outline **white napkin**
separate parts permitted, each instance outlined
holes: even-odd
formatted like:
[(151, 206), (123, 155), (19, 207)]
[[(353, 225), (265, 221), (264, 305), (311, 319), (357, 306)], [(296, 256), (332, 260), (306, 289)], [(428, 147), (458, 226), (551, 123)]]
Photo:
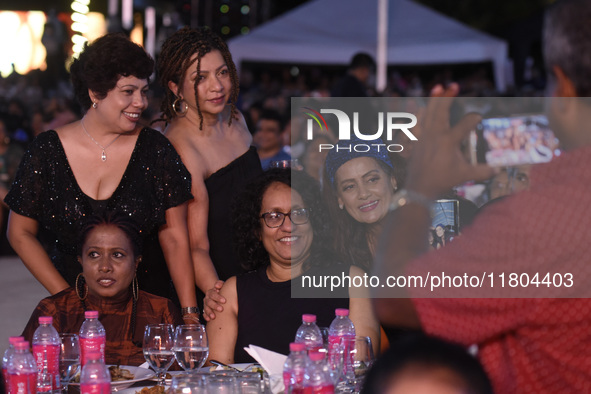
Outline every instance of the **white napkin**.
[(243, 349), (252, 357), (266, 370), (269, 375), (271, 388), (272, 393), (276, 394), (285, 391), (283, 380), (283, 366), (288, 356), (274, 352), (264, 348), (253, 345), (248, 346)]

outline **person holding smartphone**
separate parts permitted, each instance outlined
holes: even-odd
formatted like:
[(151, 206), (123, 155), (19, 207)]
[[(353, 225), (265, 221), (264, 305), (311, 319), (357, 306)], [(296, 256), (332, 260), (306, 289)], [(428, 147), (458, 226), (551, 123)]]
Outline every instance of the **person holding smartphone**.
[(587, 27), (591, 16), (591, 2), (587, 0), (560, 0), (546, 12), (544, 32), (544, 50), (549, 82), (546, 112), (551, 126), (559, 140), (563, 153), (550, 163), (537, 165), (531, 172), (531, 182), (529, 190), (498, 202), (480, 214), (459, 240), (433, 253), (423, 253), (425, 234), (431, 223), (430, 212), (431, 201), (450, 187), (469, 180), (485, 180), (494, 174), (493, 169), (485, 165), (472, 165), (461, 155), (461, 142), (481, 119), (476, 115), (468, 115), (451, 127), (449, 123), (449, 111), (454, 98), (459, 92), (459, 85), (435, 86), (428, 106), (421, 140), (416, 144), (408, 169), (406, 188), (394, 197), (393, 212), (386, 220), (384, 242), (379, 246), (373, 274), (381, 278), (402, 273), (435, 272), (468, 276), (492, 272), (498, 280), (500, 274), (534, 277), (534, 273), (558, 275), (565, 285), (526, 286), (519, 283), (488, 285), (485, 293), (469, 286), (455, 288), (451, 299), (449, 291), (440, 292), (438, 297), (425, 298), (425, 292), (415, 288), (391, 299), (393, 289), (374, 288), (373, 304), (382, 324), (423, 329), (429, 334), (465, 345), (478, 344), (478, 356), (498, 393), (564, 393), (587, 391), (591, 380), (591, 352), (588, 329), (591, 324), (591, 301), (588, 296), (591, 273), (588, 262), (591, 251), (591, 233), (586, 230), (591, 220), (589, 183), (591, 179), (591, 106), (587, 98), (591, 93), (591, 30)]

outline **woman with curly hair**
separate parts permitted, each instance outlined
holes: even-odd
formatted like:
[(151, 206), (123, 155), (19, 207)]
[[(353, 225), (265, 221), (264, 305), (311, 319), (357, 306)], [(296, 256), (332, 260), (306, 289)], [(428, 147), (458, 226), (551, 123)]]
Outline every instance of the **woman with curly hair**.
[[(186, 220), (187, 203), (192, 197), (190, 191), (191, 177), (174, 148), (159, 132), (138, 124), (142, 111), (146, 108), (149, 77), (153, 73), (154, 61), (145, 51), (122, 34), (108, 34), (89, 44), (71, 66), (71, 78), (76, 96), (85, 113), (81, 120), (40, 134), (30, 146), (21, 163), (11, 190), (5, 200), (11, 211), (9, 220), (8, 237), (12, 246), (29, 270), (52, 295), (74, 285), (81, 268), (76, 258), (76, 243), (79, 222), (85, 217), (108, 210), (123, 212), (137, 222), (143, 235), (144, 259), (138, 269), (139, 287), (154, 294), (171, 298), (178, 297), (188, 322), (198, 318), (196, 311), (195, 279), (189, 245)], [(45, 242), (37, 240), (38, 232)], [(172, 290), (171, 277), (177, 292)]]
[[(210, 350), (210, 358), (226, 363), (253, 362), (243, 348), (252, 344), (281, 353), (286, 354), (300, 324), (302, 314), (316, 314), (318, 326), (327, 327), (334, 318), (335, 308), (349, 308), (351, 319), (355, 325), (357, 335), (371, 336), (375, 348), (379, 348), (379, 326), (373, 314), (369, 300), (345, 286), (331, 294), (333, 298), (321, 298), (326, 292), (310, 290), (302, 282), (302, 277), (348, 276), (352, 279), (363, 276), (364, 272), (358, 267), (333, 263), (328, 249), (328, 220), (321, 202), (318, 184), (306, 174), (282, 169), (273, 169), (266, 172), (246, 188), (233, 210), (235, 234), (240, 234), (237, 250), (245, 269), (254, 271), (227, 279), (220, 292), (228, 300), (224, 310), (207, 325)], [(292, 290), (298, 290), (301, 295), (315, 298), (292, 298)]]
[[(232, 233), (230, 213), (228, 209), (234, 196), (248, 181), (261, 174), (262, 170), (255, 148), (251, 147), (252, 137), (241, 114), (236, 108), (239, 84), (235, 66), (227, 47), (223, 40), (208, 28), (183, 28), (168, 38), (162, 46), (157, 68), (160, 83), (167, 93), (161, 107), (166, 125), (165, 134), (177, 150), (192, 176), (192, 192), (194, 199), (189, 202), (187, 223), (196, 271), (203, 282), (201, 288), (210, 289), (204, 311), (205, 320), (216, 317), (210, 306), (221, 312), (223, 300), (218, 293), (222, 283), (218, 278), (224, 280), (241, 272), (236, 255), (228, 243)], [(202, 267), (209, 267), (212, 261), (216, 270), (205, 271)]]

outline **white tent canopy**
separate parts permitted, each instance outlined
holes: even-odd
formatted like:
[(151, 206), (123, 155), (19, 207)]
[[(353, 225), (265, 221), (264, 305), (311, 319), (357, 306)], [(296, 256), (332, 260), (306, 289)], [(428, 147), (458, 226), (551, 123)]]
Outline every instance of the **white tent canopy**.
[[(313, 0), (253, 30), (250, 34), (233, 38), (227, 43), (238, 68), (243, 61), (318, 64), (348, 64), (354, 54), (358, 52), (367, 52), (375, 57), (377, 28), (377, 0)], [(397, 65), (443, 64), (493, 61), (496, 87), (500, 92), (505, 90), (505, 66), (507, 58), (507, 45), (504, 41), (478, 31), (417, 3), (409, 0), (390, 0), (388, 8), (388, 64)]]

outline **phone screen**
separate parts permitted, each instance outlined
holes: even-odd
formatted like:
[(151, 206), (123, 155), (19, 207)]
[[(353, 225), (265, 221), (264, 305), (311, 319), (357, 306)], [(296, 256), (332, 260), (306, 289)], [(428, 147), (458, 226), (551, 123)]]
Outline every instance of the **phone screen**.
[(459, 235), (459, 201), (454, 199), (439, 199), (432, 203), (431, 210), (432, 225), (429, 234), (429, 245), (434, 249), (438, 249), (450, 242)]
[(546, 117), (540, 114), (484, 119), (471, 137), (472, 155), (472, 162), (486, 163), (492, 166), (514, 166), (524, 164), (532, 164), (549, 162), (554, 157), (560, 155), (559, 142), (550, 128)]

